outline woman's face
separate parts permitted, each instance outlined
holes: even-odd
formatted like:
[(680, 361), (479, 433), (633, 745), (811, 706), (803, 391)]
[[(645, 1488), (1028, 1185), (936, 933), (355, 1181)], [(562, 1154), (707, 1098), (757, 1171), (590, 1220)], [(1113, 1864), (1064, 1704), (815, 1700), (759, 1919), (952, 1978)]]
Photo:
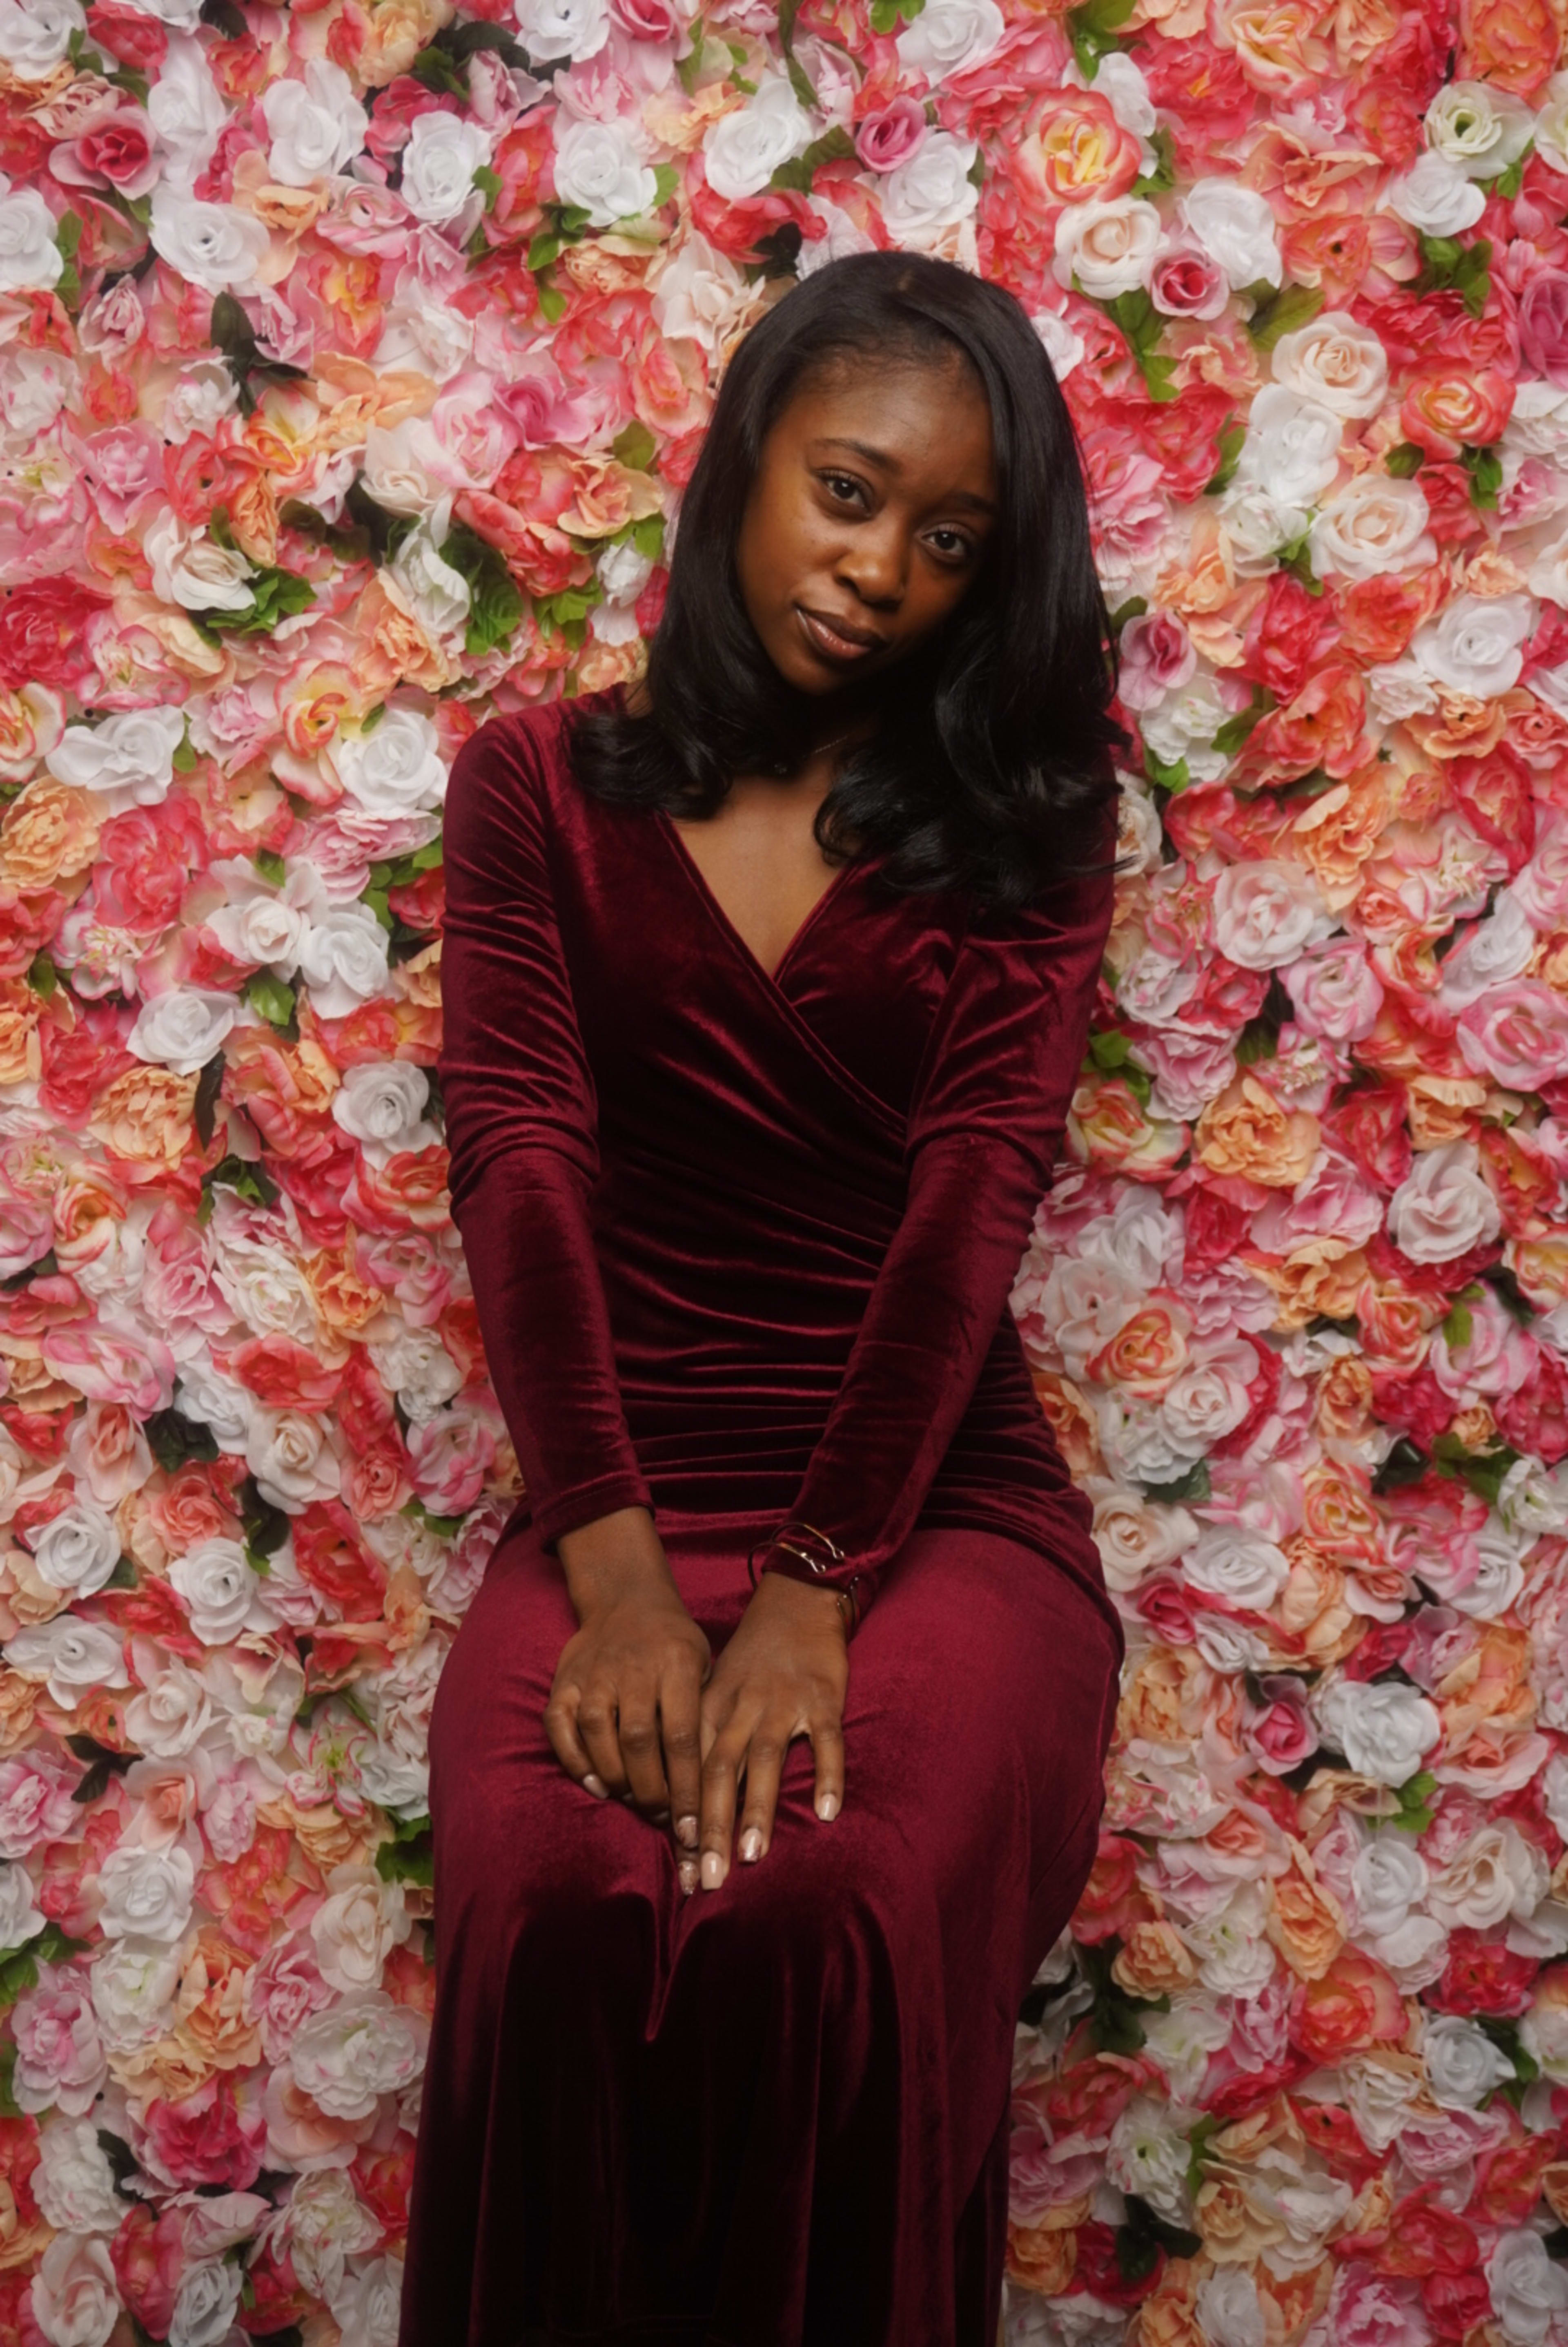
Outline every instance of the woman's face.
[(956, 354), (951, 363), (844, 361), (802, 384), (765, 439), (738, 537), (737, 562), (744, 604), (759, 640), (788, 683), (818, 696), (891, 668), (941, 625), (972, 583), (995, 513), (998, 495), (988, 402), (970, 365)]

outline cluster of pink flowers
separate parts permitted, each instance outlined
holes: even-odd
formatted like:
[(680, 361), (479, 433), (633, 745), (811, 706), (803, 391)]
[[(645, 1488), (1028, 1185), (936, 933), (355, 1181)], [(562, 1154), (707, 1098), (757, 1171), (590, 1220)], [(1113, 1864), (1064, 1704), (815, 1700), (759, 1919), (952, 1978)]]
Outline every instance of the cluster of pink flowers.
[(798, 274), (870, 246), (933, 251), (1009, 285), (1036, 323), (1080, 428), (1138, 762), (1124, 794), (1125, 884), (1064, 1177), (1042, 1209), (1013, 1298), (1047, 1413), (1088, 1491), (1130, 1651), (1099, 1865), (1020, 2023), (1008, 2326), (1014, 2347), (1568, 2347), (1568, 55), (1549, 0), (1087, 0), (1070, 9), (1014, 0), (0, 0), (0, 2333), (30, 2346), (395, 2346), (402, 2234), (432, 1995), (425, 1727), (441, 1662), (519, 1486), (447, 1204), (440, 1098), (441, 808), (451, 755), (488, 713), (634, 673), (662, 603), (662, 550), (729, 349)]

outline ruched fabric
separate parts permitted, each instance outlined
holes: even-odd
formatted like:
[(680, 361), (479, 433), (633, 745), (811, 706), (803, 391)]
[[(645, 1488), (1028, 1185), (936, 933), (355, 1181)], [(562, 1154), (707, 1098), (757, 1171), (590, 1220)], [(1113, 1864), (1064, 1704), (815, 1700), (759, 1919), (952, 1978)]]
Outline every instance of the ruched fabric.
[[(1122, 1637), (1076, 1492), (1041, 1412), (1006, 1301), (1080, 1065), (1112, 904), (1108, 876), (1067, 879), (1028, 915), (983, 918), (958, 890), (917, 899), (879, 887), (874, 856), (842, 866), (769, 975), (727, 918), (671, 820), (589, 800), (569, 768), (570, 703), (488, 723), (454, 761), (445, 817), (443, 1081), (453, 1194), (490, 1366), (526, 1485), (444, 1667), (431, 1732), (438, 1996), (416, 2166), (401, 2347), (657, 2340), (672, 2347), (992, 2347), (1004, 2240), (1007, 2087), (1017, 2002), (1072, 1909), (1091, 1860)], [(573, 1616), (554, 1543), (578, 1524), (632, 1502), (652, 1509), (682, 1594), (718, 1652), (746, 1605), (748, 1548), (786, 1513), (829, 1532), (878, 1585), (850, 1650), (844, 1814), (824, 1826), (811, 1813), (809, 1747), (791, 1747), (772, 1847), (716, 1892), (680, 1897), (667, 1834), (573, 1786), (551, 1755), (540, 1717)]]

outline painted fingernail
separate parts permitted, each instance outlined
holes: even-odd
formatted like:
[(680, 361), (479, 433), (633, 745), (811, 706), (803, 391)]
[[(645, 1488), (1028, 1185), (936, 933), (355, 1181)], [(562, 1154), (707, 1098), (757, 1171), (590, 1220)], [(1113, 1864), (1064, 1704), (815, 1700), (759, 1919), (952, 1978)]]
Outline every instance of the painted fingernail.
[(710, 1890), (719, 1887), (724, 1878), (724, 1863), (721, 1854), (712, 1850), (703, 1853), (701, 1860), (701, 1880), (703, 1887)]
[(762, 1843), (760, 1830), (754, 1827), (747, 1829), (741, 1835), (739, 1844), (739, 1855), (744, 1861), (753, 1862), (760, 1856)]
[(589, 1773), (581, 1781), (584, 1788), (597, 1799), (603, 1799), (608, 1798), (608, 1789), (596, 1774)]
[(824, 1820), (830, 1820), (838, 1812), (840, 1805), (838, 1796), (831, 1792), (822, 1794), (817, 1804), (818, 1816)]
[(684, 1859), (678, 1861), (677, 1869), (678, 1878), (683, 1893), (689, 1896), (697, 1891), (698, 1881), (698, 1866), (695, 1859)]
[(678, 1841), (688, 1848), (695, 1848), (697, 1840), (698, 1821), (695, 1815), (686, 1815), (677, 1819), (675, 1828), (676, 1836)]

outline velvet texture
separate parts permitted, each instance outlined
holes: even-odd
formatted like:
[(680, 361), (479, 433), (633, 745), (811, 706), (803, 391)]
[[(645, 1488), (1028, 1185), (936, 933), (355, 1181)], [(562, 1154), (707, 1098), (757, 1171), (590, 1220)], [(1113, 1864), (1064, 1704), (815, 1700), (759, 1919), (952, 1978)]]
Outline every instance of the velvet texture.
[[(873, 858), (841, 868), (770, 977), (726, 918), (672, 822), (591, 802), (571, 777), (563, 705), (487, 724), (458, 754), (446, 801), (443, 1058), (453, 1193), (492, 1371), (527, 1486), (444, 1668), (432, 1732), (438, 1988), (413, 2197), (402, 2347), (647, 2337), (759, 2347), (992, 2347), (1000, 2292), (1013, 2015), (1091, 1864), (1122, 1636), (1076, 1493), (1040, 1411), (1006, 1301), (1080, 1064), (1112, 902), (1109, 877), (1064, 882), (1047, 907), (988, 927), (958, 893), (921, 900), (877, 891)], [(574, 1617), (553, 1545), (564, 1531), (631, 1501), (652, 1507), (684, 1598), (718, 1648), (745, 1609), (748, 1545), (787, 1512), (829, 1532), (881, 1591), (851, 1648), (845, 1813), (828, 1827), (813, 1818), (809, 1749), (791, 1747), (773, 1847), (715, 1893), (681, 1898), (667, 1836), (570, 1784), (549, 1750), (540, 1716)]]

